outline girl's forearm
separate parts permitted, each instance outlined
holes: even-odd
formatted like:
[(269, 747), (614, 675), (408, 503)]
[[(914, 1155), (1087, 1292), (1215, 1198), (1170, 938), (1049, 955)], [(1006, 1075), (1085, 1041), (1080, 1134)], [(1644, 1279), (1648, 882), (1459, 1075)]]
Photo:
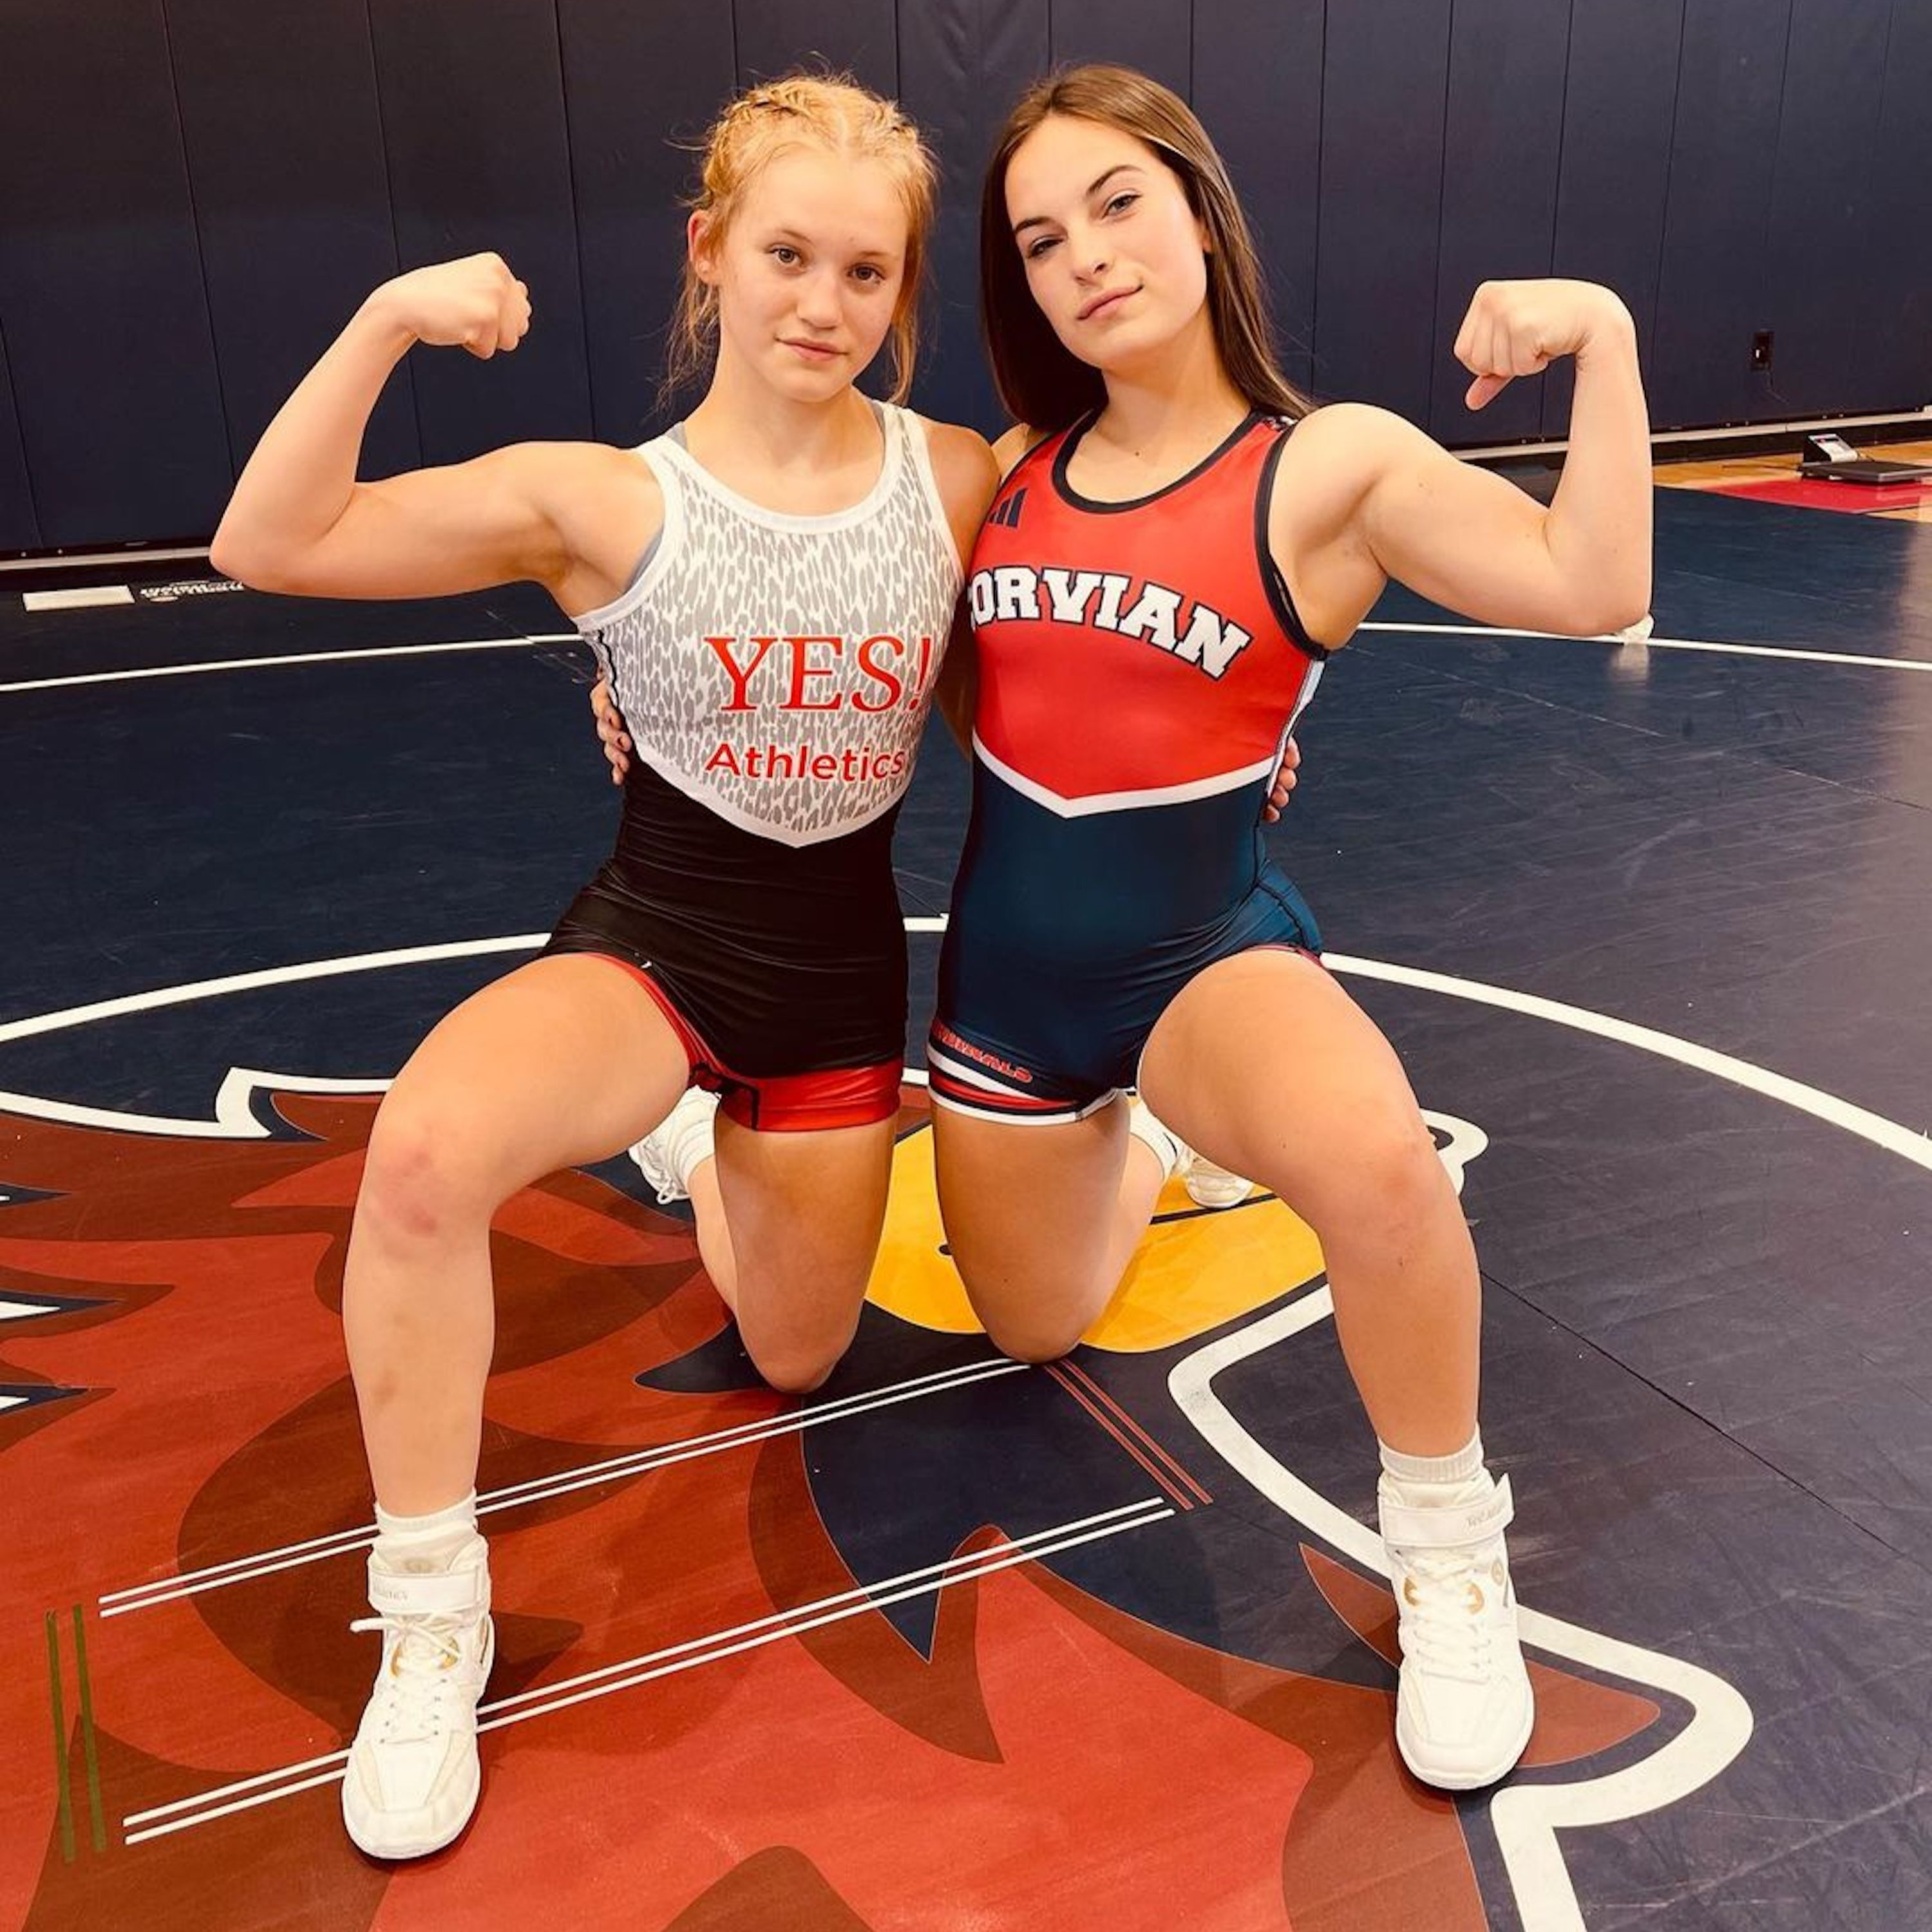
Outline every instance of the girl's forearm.
[(1600, 600), (1604, 630), (1634, 623), (1648, 610), (1652, 585), (1652, 486), (1648, 416), (1636, 358), (1635, 330), (1619, 303), (1577, 352), (1568, 455), (1544, 528), (1544, 541), (1564, 575), (1594, 605)]

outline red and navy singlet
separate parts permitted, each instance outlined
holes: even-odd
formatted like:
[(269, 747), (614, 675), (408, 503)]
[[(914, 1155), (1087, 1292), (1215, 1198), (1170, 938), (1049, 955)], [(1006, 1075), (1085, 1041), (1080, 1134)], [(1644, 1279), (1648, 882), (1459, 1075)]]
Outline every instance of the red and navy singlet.
[(1255, 413), (1195, 470), (1150, 496), (1119, 503), (1081, 496), (1066, 475), (1085, 421), (1036, 446), (1008, 475), (976, 544), (968, 587), (979, 660), (973, 811), (942, 958), (938, 1016), (929, 1044), (932, 1094), (944, 1104), (1006, 1118), (1047, 1121), (1078, 1118), (1134, 1082), (1138, 1056), (1162, 1010), (1190, 979), (1213, 961), (1258, 945), (1318, 946), (1314, 918), (1292, 884), (1268, 860), (1261, 816), (1288, 730), (1315, 689), (1326, 653), (1308, 638), (1268, 550), (1267, 505), (1288, 426)]

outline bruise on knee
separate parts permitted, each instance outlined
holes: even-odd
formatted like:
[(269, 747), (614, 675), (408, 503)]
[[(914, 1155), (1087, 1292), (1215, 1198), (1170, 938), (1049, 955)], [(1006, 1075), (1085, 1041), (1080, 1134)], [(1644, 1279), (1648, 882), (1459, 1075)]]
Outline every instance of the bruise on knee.
[(369, 1146), (356, 1206), (357, 1228), (388, 1241), (410, 1244), (440, 1240), (473, 1216), (472, 1190), (464, 1187), (459, 1166), (446, 1138), (427, 1123), (407, 1119), (386, 1127), (380, 1118)]

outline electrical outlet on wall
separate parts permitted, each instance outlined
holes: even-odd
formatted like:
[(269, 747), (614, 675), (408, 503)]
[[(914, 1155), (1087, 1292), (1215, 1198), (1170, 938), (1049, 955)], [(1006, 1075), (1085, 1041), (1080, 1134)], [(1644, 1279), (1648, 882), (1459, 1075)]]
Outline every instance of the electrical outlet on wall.
[(1754, 370), (1769, 372), (1773, 366), (1774, 331), (1767, 328), (1754, 331), (1752, 340), (1750, 366)]

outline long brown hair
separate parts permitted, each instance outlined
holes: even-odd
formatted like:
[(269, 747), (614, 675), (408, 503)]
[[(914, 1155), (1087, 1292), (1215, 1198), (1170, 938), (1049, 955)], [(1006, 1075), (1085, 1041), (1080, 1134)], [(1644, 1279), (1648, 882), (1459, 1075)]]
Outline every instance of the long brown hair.
[[(687, 205), (712, 216), (708, 239), (713, 247), (722, 242), (745, 189), (765, 165), (786, 148), (807, 142), (851, 158), (877, 161), (892, 170), (908, 219), (904, 270), (890, 335), (893, 381), (890, 400), (902, 404), (909, 394), (917, 354), (923, 272), (937, 197), (938, 168), (917, 128), (893, 102), (863, 88), (846, 74), (793, 74), (748, 88), (730, 102), (704, 138), (700, 190)], [(707, 374), (717, 346), (717, 291), (698, 277), (687, 252), (672, 328), (661, 401)]]
[(1144, 142), (1178, 178), (1190, 208), (1208, 232), (1207, 304), (1216, 350), (1229, 380), (1256, 410), (1298, 418), (1313, 406), (1280, 368), (1256, 250), (1224, 164), (1190, 106), (1170, 89), (1136, 70), (1096, 63), (1060, 70), (1032, 86), (1011, 111), (994, 148), (982, 188), (980, 242), (982, 316), (989, 361), (1002, 400), (1013, 421), (1043, 430), (1058, 428), (1106, 403), (1105, 378), (1066, 348), (1031, 296), (1006, 206), (1006, 178), (1011, 158), (1022, 142), (1051, 116), (1059, 115), (1111, 127)]

